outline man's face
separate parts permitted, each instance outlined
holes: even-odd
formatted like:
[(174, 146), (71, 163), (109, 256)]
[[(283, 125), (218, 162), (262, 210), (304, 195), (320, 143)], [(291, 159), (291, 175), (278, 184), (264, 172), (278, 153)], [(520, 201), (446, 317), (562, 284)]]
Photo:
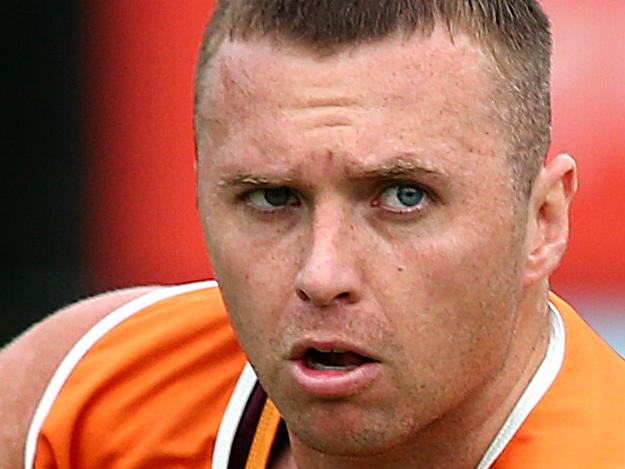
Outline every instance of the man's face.
[(263, 385), (280, 410), (293, 437), (316, 449), (343, 454), (361, 454), (404, 443), (434, 420), (450, 414), (500, 369), (510, 342), (521, 290), (523, 242), (505, 155), (506, 145), (492, 108), (495, 83), (488, 71), (488, 59), (467, 39), (459, 35), (452, 44), (446, 34), (438, 30), (429, 38), (392, 38), (321, 57), (309, 51), (272, 41), (226, 42), (215, 57), (200, 108), (199, 143), (199, 204), (208, 246), (234, 328)]

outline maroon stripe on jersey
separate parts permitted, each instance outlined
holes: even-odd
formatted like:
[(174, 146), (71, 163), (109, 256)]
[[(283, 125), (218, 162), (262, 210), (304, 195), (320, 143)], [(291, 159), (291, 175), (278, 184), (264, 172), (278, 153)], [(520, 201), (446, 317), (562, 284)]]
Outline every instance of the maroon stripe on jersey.
[(257, 382), (249, 398), (244, 410), (234, 437), (230, 452), (230, 456), (228, 464), (228, 469), (240, 469), (245, 467), (250, 449), (253, 441), (259, 420), (267, 398), (267, 394), (261, 386), (259, 382)]

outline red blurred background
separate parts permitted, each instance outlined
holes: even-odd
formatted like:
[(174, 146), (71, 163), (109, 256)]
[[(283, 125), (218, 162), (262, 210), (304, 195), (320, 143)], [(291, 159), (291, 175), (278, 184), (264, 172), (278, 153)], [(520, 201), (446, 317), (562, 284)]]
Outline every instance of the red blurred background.
[[(82, 74), (85, 91), (83, 103), (84, 143), (83, 153), (88, 162), (84, 179), (87, 210), (83, 226), (83, 250), (92, 290), (146, 283), (173, 283), (204, 278), (211, 275), (196, 212), (192, 123), (192, 88), (196, 55), (202, 31), (212, 9), (212, 1), (119, 0), (114, 2), (100, 0), (89, 2), (83, 15), (85, 44)], [(619, 347), (625, 347), (625, 263), (620, 259), (625, 252), (625, 123), (625, 2), (621, 0), (544, 0), (543, 5), (552, 21), (554, 37), (553, 80), (553, 142), (550, 153), (570, 152), (579, 162), (580, 191), (573, 208), (571, 246), (563, 264), (553, 280), (554, 289), (575, 302), (585, 315)]]

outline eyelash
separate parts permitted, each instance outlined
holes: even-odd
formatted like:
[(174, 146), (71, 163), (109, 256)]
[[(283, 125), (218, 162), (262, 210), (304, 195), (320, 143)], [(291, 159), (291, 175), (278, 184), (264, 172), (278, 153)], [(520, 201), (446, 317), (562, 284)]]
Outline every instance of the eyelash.
[[(409, 181), (394, 181), (384, 185), (384, 186), (372, 203), (372, 206), (379, 207), (389, 213), (401, 215), (404, 214), (416, 214), (420, 212), (424, 209), (426, 204), (430, 203), (433, 199), (432, 191), (420, 184)], [(383, 208), (380, 200), (386, 192), (395, 187), (399, 188), (402, 186), (411, 188), (415, 188), (422, 193), (419, 201), (414, 207), (396, 208)]]
[[(378, 208), (388, 214), (393, 215), (398, 215), (417, 214), (424, 210), (424, 206), (430, 203), (434, 200), (434, 196), (429, 188), (417, 183), (409, 181), (393, 181), (385, 183), (375, 198), (371, 203), (371, 207)], [(237, 197), (245, 202), (246, 206), (255, 213), (265, 215), (276, 215), (294, 207), (302, 205), (302, 198), (298, 192), (286, 186), (281, 186), (273, 187), (261, 187), (249, 190), (244, 192)], [(423, 193), (422, 200), (414, 207), (407, 207), (403, 209), (384, 208), (380, 200), (386, 191), (399, 186), (403, 186), (414, 187)], [(288, 204), (272, 207), (268, 207), (264, 208), (254, 204), (250, 198), (255, 192), (271, 190), (278, 190), (281, 189), (289, 189), (290, 195), (298, 199), (296, 204)]]
[[(268, 187), (260, 187), (246, 191), (239, 195), (238, 199), (244, 202), (247, 209), (248, 209), (257, 215), (268, 216), (280, 215), (285, 210), (287, 210), (295, 206), (301, 205), (301, 198), (296, 191), (285, 186), (280, 186), (274, 187), (270, 186)], [(290, 195), (295, 197), (298, 199), (297, 204), (288, 204), (281, 206), (270, 207), (262, 208), (252, 202), (251, 197), (255, 192), (271, 190), (276, 190), (278, 189), (287, 189), (290, 191)]]

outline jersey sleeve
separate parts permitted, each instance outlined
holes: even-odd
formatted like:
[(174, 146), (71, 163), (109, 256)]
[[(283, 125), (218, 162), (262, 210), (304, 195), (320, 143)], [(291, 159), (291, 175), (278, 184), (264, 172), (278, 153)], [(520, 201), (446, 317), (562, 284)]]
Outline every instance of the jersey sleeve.
[(88, 469), (177, 467), (192, 468), (209, 467), (214, 444), (221, 418), (238, 377), (246, 362), (229, 323), (218, 288), (207, 282), (161, 289), (134, 300), (103, 319), (79, 341), (58, 368), (41, 400), (30, 429), (26, 446), (26, 469)]

